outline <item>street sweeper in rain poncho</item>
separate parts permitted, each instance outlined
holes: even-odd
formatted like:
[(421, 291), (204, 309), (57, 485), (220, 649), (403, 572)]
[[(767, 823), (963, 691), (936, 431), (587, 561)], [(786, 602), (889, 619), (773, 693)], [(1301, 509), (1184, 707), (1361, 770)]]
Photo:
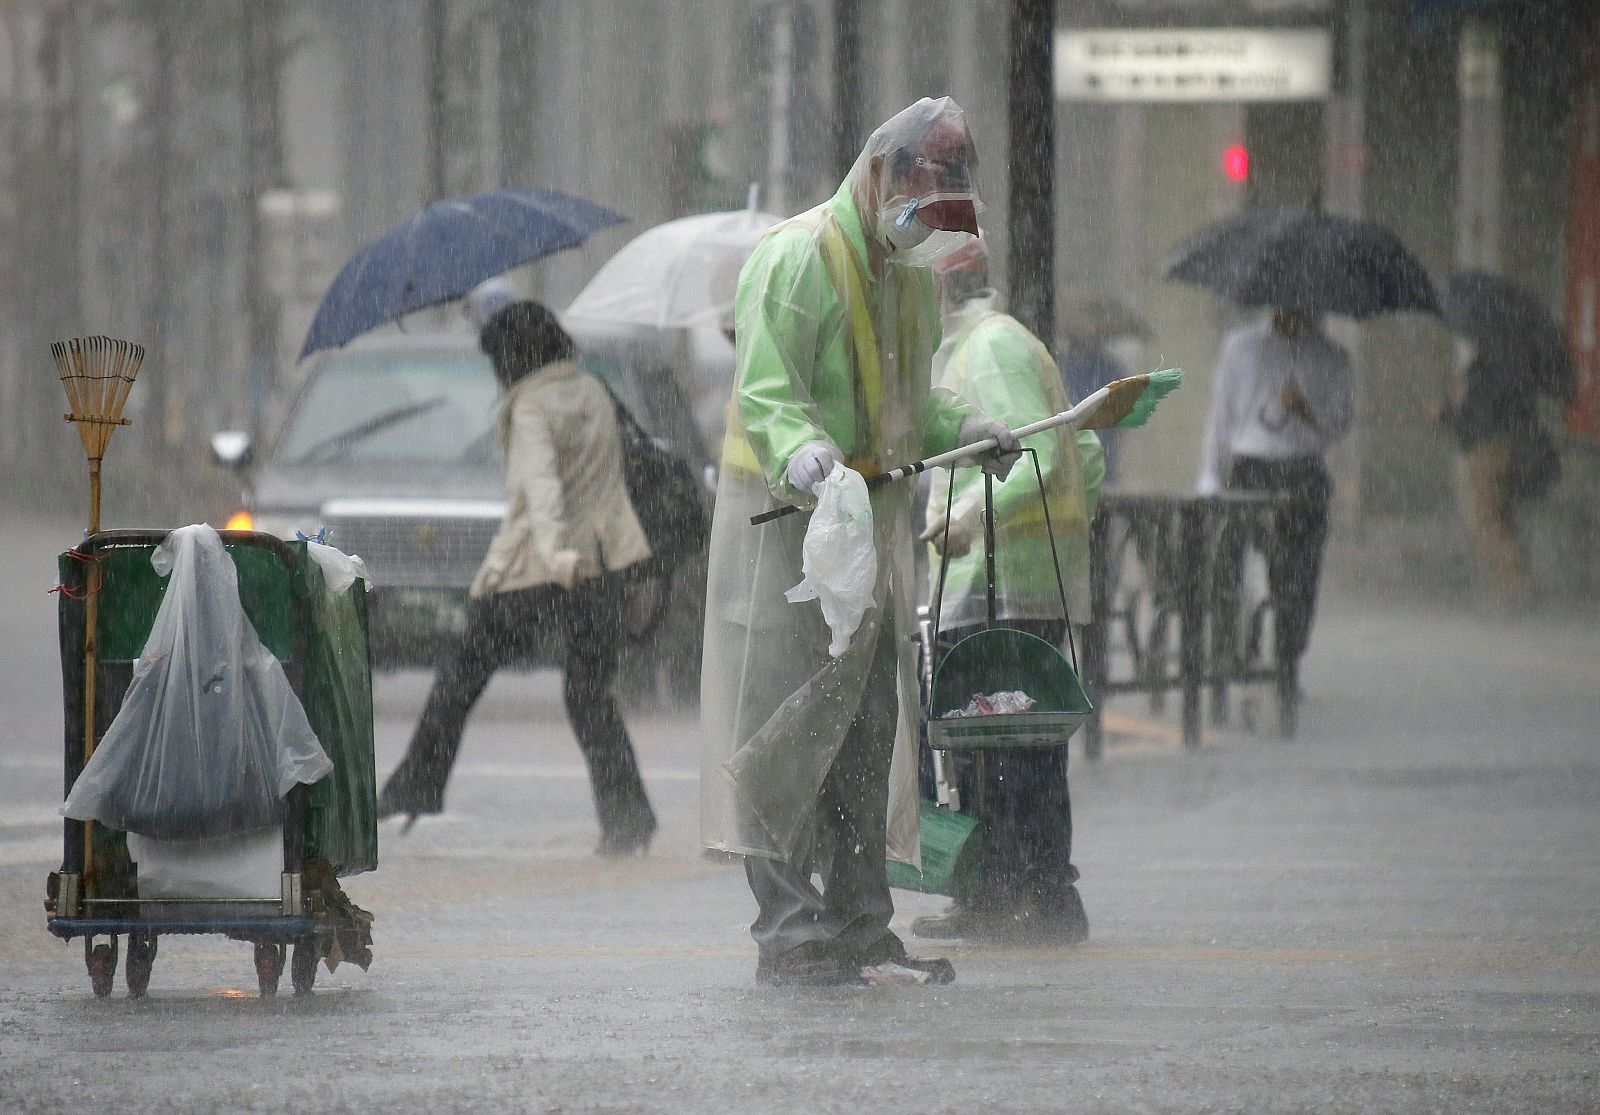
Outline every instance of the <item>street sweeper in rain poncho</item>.
[[(781, 984), (854, 981), (864, 966), (905, 961), (903, 945), (887, 928), (893, 907), (885, 875), (885, 854), (914, 864), (918, 857), (916, 758), (918, 691), (913, 636), (920, 589), (913, 572), (913, 484), (888, 484), (870, 495), (876, 570), (870, 606), (837, 657), (828, 625), (815, 603), (788, 603), (784, 593), (800, 580), (807, 515), (752, 527), (750, 517), (783, 502), (808, 501), (836, 466), (867, 475), (990, 437), (1014, 451), (1010, 430), (951, 393), (931, 388), (931, 364), (939, 339), (939, 314), (929, 265), (977, 234), (976, 157), (961, 108), (945, 98), (920, 100), (876, 130), (832, 199), (770, 230), (741, 273), (735, 308), (737, 362), (711, 542), (702, 690), (702, 841), (707, 847), (741, 854), (761, 911), (751, 930), (759, 946), (758, 979)], [(948, 963), (928, 962), (938, 980), (951, 977)], [(1011, 457), (992, 457), (988, 466), (1003, 471)]]
[[(919, 918), (912, 924), (918, 936), (1075, 944), (1087, 935), (1087, 919), (1074, 884), (1079, 874), (1071, 862), (1071, 818), (1065, 743), (1057, 747), (991, 753), (981, 768), (968, 757), (945, 756), (946, 769), (954, 773), (965, 811), (986, 800), (987, 848), (975, 887), (942, 916)], [(1062, 646), (1067, 634), (1065, 612), (1080, 624), (1089, 618), (1089, 529), (1105, 470), (1103, 450), (1094, 431), (1060, 426), (1021, 439), (1037, 455), (1038, 473), (1027, 458), (993, 489), (997, 622)], [(1043, 343), (1014, 318), (996, 308), (997, 296), (989, 284), (988, 251), (981, 237), (935, 265), (943, 314), (943, 342), (934, 359), (934, 381), (1016, 428), (1064, 411), (1073, 405), (1058, 367)], [(976, 468), (934, 471), (923, 538), (931, 543), (929, 599), (937, 592), (943, 551), (949, 549), (939, 616), (939, 655), (987, 623), (986, 568), (983, 541), (984, 482)]]
[[(989, 286), (988, 253), (981, 237), (936, 265), (943, 316), (943, 341), (934, 358), (934, 382), (1015, 428), (1067, 410), (1079, 400), (1069, 398), (1061, 373), (1046, 347), (1016, 319), (998, 309), (996, 292)], [(1003, 482), (995, 484), (997, 620), (1060, 621), (1063, 610), (1036, 474), (1026, 458)], [(1089, 611), (1089, 527), (1105, 472), (1104, 455), (1095, 431), (1062, 427), (1027, 436), (1021, 444), (1037, 451), (1070, 612), (1083, 623)], [(949, 530), (952, 552), (943, 595), (941, 622), (952, 629), (984, 622), (986, 613), (982, 515), (985, 493), (981, 474), (973, 468), (934, 471), (924, 539), (941, 546), (949, 488), (956, 486)], [(932, 570), (937, 576), (939, 555), (934, 553)]]

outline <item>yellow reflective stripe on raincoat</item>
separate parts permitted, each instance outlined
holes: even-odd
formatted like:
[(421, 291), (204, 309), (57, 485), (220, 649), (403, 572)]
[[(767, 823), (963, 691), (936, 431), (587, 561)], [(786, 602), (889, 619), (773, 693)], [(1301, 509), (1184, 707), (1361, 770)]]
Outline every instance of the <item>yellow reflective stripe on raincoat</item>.
[[(821, 227), (820, 246), (833, 286), (850, 316), (852, 347), (855, 355), (852, 384), (855, 401), (857, 442), (853, 456), (870, 460), (874, 455), (883, 395), (882, 375), (877, 334), (866, 295), (866, 286), (859, 262), (837, 224), (827, 223)], [(863, 445), (862, 431), (868, 431)]]
[[(835, 297), (848, 315), (852, 356), (851, 385), (854, 405), (853, 426), (857, 442), (848, 448), (847, 466), (870, 478), (884, 471), (876, 455), (881, 447), (876, 444), (883, 401), (883, 384), (877, 332), (867, 292), (867, 277), (842, 228), (835, 222), (825, 220), (826, 205), (786, 220), (769, 231), (773, 233), (788, 227), (802, 227), (816, 236)], [(762, 474), (761, 466), (739, 419), (735, 399), (731, 397), (727, 408), (721, 466)], [(905, 311), (902, 307), (898, 324), (903, 330)]]

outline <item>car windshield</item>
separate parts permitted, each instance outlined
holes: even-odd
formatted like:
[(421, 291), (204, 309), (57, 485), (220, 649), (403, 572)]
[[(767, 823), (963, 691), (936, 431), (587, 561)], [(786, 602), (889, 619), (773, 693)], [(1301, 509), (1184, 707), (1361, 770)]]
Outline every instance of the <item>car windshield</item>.
[(492, 450), (491, 420), (498, 390), (488, 360), (474, 351), (351, 351), (332, 356), (317, 370), (290, 417), (276, 455), (285, 464), (307, 464), (354, 460), (446, 463), (483, 460)]

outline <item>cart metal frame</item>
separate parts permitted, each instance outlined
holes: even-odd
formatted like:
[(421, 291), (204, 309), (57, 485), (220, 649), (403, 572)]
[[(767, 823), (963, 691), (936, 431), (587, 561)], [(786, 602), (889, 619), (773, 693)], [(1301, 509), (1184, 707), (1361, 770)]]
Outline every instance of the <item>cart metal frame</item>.
[[(284, 967), (289, 966), (295, 994), (311, 993), (324, 944), (342, 926), (304, 887), (309, 786), (296, 785), (287, 796), (280, 892), (277, 897), (152, 899), (102, 892), (100, 866), (90, 854), (96, 823), (64, 820), (62, 869), (50, 875), (46, 901), (48, 931), (64, 941), (84, 938), (85, 961), (96, 998), (107, 998), (112, 991), (121, 935), (129, 937), (125, 973), (130, 997), (141, 997), (147, 988), (160, 934), (220, 934), (254, 944), (259, 991), (263, 997), (275, 996)], [(68, 604), (89, 591), (89, 564), (117, 550), (158, 546), (171, 532), (155, 529), (98, 531), (78, 546), (62, 587), (61, 637), (82, 640), (83, 619), (70, 619)], [(68, 793), (87, 761), (82, 719), (86, 677), (83, 656), (62, 651), (65, 714), (63, 794)], [(115, 719), (132, 672), (132, 661), (100, 659), (96, 666), (96, 743)], [(301, 698), (310, 622), (308, 601), (295, 599), (294, 652), (284, 668), (292, 687)], [(218, 531), (226, 547), (251, 546), (269, 550), (287, 569), (294, 569), (300, 556), (275, 536), (253, 531)]]

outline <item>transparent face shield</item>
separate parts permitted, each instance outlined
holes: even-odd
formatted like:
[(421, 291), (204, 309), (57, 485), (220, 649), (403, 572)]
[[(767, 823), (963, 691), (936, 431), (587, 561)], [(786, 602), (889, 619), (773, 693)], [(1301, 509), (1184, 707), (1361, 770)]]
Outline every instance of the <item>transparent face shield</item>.
[(908, 266), (928, 266), (969, 244), (978, 233), (977, 217), (984, 209), (973, 181), (968, 153), (961, 151), (951, 158), (923, 155), (916, 158), (910, 168), (894, 186), (878, 215), (883, 238), (893, 250), (889, 261)]

